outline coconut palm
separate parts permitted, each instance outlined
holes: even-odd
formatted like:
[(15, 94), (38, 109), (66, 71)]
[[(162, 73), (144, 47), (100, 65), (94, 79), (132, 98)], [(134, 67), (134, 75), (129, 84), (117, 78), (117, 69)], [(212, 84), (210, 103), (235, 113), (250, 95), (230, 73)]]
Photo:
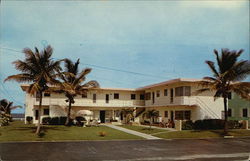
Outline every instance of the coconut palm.
[(153, 119), (159, 117), (159, 112), (153, 109), (152, 110), (148, 110), (143, 113), (143, 118), (145, 118), (145, 117), (150, 119), (150, 130), (153, 122)]
[(89, 81), (90, 82), (83, 83), (87, 77), (85, 76), (91, 72), (91, 69), (89, 68), (83, 69), (80, 73), (78, 67), (80, 62), (79, 59), (74, 63), (69, 59), (65, 59), (64, 61), (65, 63), (65, 67), (63, 72), (59, 72), (59, 74), (58, 75), (61, 80), (59, 86), (51, 90), (55, 91), (53, 92), (64, 93), (67, 98), (65, 101), (69, 103), (68, 105), (67, 118), (65, 125), (69, 126), (70, 125), (71, 107), (73, 106), (71, 105), (75, 103), (74, 99), (77, 95), (81, 95), (86, 94), (87, 91), (91, 88), (97, 88), (99, 87), (99, 83), (97, 81), (93, 80)]
[(3, 111), (7, 114), (11, 115), (11, 111), (17, 108), (22, 108), (22, 106), (18, 105), (17, 106), (13, 106), (13, 102), (11, 102), (5, 99), (1, 99), (3, 100), (0, 100), (0, 111)]
[(212, 61), (206, 61), (213, 74), (213, 77), (204, 77), (202, 81), (200, 81), (200, 84), (204, 87), (196, 92), (201, 93), (207, 91), (216, 91), (214, 97), (215, 99), (219, 97), (223, 97), (224, 105), (224, 133), (227, 134), (228, 109), (227, 105), (229, 93), (234, 92), (239, 95), (243, 98), (250, 100), (250, 83), (248, 82), (238, 82), (244, 80), (250, 73), (250, 61), (248, 60), (242, 60), (238, 61), (239, 56), (243, 53), (243, 50), (235, 51), (234, 50), (230, 51), (229, 49), (223, 49), (222, 48), (220, 56), (217, 50), (214, 50), (214, 54), (215, 54), (218, 67), (216, 67), (214, 62)]
[(125, 124), (127, 124), (131, 121), (130, 120), (134, 118), (134, 109), (128, 108), (127, 109), (123, 109), (121, 110), (121, 114), (123, 117), (124, 119), (125, 117)]
[(19, 82), (26, 82), (31, 83), (27, 91), (29, 94), (34, 95), (36, 94), (39, 98), (38, 119), (36, 134), (40, 134), (41, 109), (42, 107), (42, 93), (46, 90), (48, 89), (48, 85), (56, 83), (55, 76), (56, 71), (57, 71), (61, 70), (60, 65), (60, 59), (59, 61), (55, 61), (51, 58), (53, 51), (52, 47), (49, 44), (44, 50), (40, 51), (35, 47), (35, 51), (33, 51), (29, 48), (25, 48), (22, 52), (26, 55), (24, 60), (18, 60), (13, 62), (13, 65), (14, 63), (16, 69), (22, 72), (22, 73), (14, 75), (9, 76), (4, 80), (6, 81), (13, 80)]
[(13, 102), (9, 102), (9, 101), (5, 99), (1, 99), (3, 100), (0, 100), (0, 108), (2, 123), (0, 124), (4, 125), (8, 125), (10, 123), (8, 122), (12, 120), (11, 114), (11, 111), (17, 108), (22, 108), (22, 106), (13, 106)]

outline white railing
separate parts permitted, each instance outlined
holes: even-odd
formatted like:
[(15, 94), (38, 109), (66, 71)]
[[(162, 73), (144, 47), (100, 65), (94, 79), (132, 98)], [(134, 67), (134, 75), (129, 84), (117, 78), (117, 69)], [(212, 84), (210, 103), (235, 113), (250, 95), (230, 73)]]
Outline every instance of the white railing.
[[(75, 101), (74, 106), (90, 106), (109, 107), (125, 107), (140, 106), (144, 106), (145, 104), (146, 103), (142, 100), (109, 100), (108, 104), (107, 102), (106, 104), (106, 100), (98, 100), (98, 98), (94, 104), (92, 99), (77, 99), (76, 97)], [(66, 98), (43, 98), (42, 103), (42, 105), (48, 105), (46, 106), (53, 105), (68, 104), (65, 102)], [(37, 99), (35, 98), (32, 100), (34, 101), (34, 105), (39, 105), (39, 101), (35, 100)]]

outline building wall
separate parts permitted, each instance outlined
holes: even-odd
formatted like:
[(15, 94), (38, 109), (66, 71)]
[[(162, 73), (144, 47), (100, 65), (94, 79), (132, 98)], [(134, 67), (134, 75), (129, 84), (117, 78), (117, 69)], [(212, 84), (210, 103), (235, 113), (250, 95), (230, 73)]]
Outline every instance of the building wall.
[[(90, 110), (94, 112), (94, 117), (99, 119), (100, 110), (110, 111), (106, 113), (108, 117), (114, 117), (114, 111), (118, 111), (124, 108), (146, 107), (147, 109), (151, 108), (155, 108), (160, 111), (160, 115), (164, 115), (163, 114), (165, 110), (173, 111), (178, 110), (191, 110), (191, 119), (193, 120), (213, 118), (221, 118), (221, 113), (223, 110), (223, 98), (213, 99), (214, 92), (205, 92), (198, 95), (194, 92), (201, 88), (194, 83), (189, 83), (182, 82), (161, 86), (155, 87), (144, 91), (124, 90), (114, 90), (100, 89), (90, 90), (87, 94), (87, 98), (83, 98), (79, 95), (80, 96), (75, 97), (75, 102), (72, 106), (72, 109), (79, 110), (85, 109)], [(66, 111), (64, 110), (69, 104), (65, 102), (66, 98), (64, 94), (53, 93), (48, 97), (43, 97), (42, 117), (43, 115), (43, 108), (50, 108), (50, 117), (59, 116), (66, 116)], [(35, 110), (38, 109), (39, 101), (33, 96), (26, 94), (26, 107), (25, 116), (33, 116), (35, 121)], [(191, 86), (191, 96), (175, 96), (175, 88), (182, 86)], [(140, 100), (140, 94), (148, 93), (149, 91), (151, 94), (151, 100)], [(173, 103), (170, 102), (170, 88), (174, 88)], [(155, 104), (152, 103), (152, 92), (155, 92)], [(114, 99), (114, 94), (119, 92), (119, 99)], [(136, 99), (134, 100), (131, 99), (131, 94), (136, 94)], [(164, 96), (164, 89), (168, 89), (168, 93), (167, 96)], [(109, 103), (106, 103), (106, 94), (110, 95), (109, 96)], [(93, 94), (96, 94), (96, 103), (93, 102)], [(161, 92), (158, 98), (157, 96), (157, 91)]]
[[(182, 105), (186, 105), (187, 107), (195, 105), (197, 106), (195, 110), (193, 111), (195, 116), (193, 117), (195, 120), (198, 119), (219, 118), (218, 119), (222, 118), (222, 112), (224, 108), (223, 105), (223, 99), (218, 97), (215, 101), (213, 95), (214, 97), (215, 92), (210, 91), (208, 92), (201, 93), (197, 95), (197, 90), (203, 88), (193, 83), (177, 83), (171, 85), (155, 87), (147, 90), (146, 89), (145, 93), (151, 93), (151, 99), (149, 100), (145, 100), (145, 105), (151, 107), (164, 106), (168, 107), (171, 106)], [(175, 88), (182, 86), (191, 86), (191, 96), (175, 96)], [(173, 101), (171, 104), (170, 97), (170, 93), (171, 87), (173, 90)], [(164, 96), (164, 90), (167, 88), (168, 92), (167, 96)], [(154, 92), (155, 94), (155, 101), (153, 104), (153, 98), (152, 93)], [(160, 91), (160, 97), (157, 97), (157, 91)]]
[[(229, 99), (228, 104), (228, 108), (232, 110), (232, 117), (229, 117), (230, 120), (248, 120), (250, 125), (250, 101), (248, 101), (239, 97), (237, 94), (233, 93), (232, 92), (232, 97), (233, 98)], [(243, 114), (242, 110), (246, 108), (247, 110), (248, 108), (248, 117), (243, 117)]]

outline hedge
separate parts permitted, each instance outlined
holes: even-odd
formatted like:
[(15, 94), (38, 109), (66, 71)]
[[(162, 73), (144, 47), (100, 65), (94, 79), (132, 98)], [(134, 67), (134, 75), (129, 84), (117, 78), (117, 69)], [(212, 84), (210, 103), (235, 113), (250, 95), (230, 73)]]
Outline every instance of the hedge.
[[(194, 122), (190, 120), (188, 121), (183, 121), (182, 128), (184, 130), (212, 130), (223, 129), (224, 127), (224, 120), (218, 119), (206, 119), (202, 120), (198, 120), (194, 121)], [(231, 129), (237, 129), (241, 128), (242, 125), (238, 122), (240, 121), (230, 120), (228, 122), (228, 128)]]

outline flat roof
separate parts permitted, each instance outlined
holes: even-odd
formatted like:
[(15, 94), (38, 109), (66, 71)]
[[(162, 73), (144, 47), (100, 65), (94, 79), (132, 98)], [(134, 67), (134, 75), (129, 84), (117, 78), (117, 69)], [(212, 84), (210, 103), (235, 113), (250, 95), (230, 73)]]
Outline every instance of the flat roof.
[(197, 82), (202, 80), (204, 79), (197, 79), (183, 78), (176, 78), (178, 79), (173, 79), (166, 81), (158, 83), (145, 86), (135, 89), (138, 90), (143, 90), (155, 87), (166, 85), (175, 83), (180, 82)]
[[(137, 88), (109, 88), (105, 87), (99, 88), (93, 88), (93, 90), (107, 90), (124, 91), (140, 91), (151, 88), (160, 86), (165, 85), (171, 84), (179, 82), (195, 82), (200, 81), (203, 79), (198, 79), (182, 78), (176, 78), (178, 79), (173, 79), (166, 81), (162, 82), (149, 85)], [(21, 87), (24, 92), (29, 86), (29, 84), (21, 84)]]

